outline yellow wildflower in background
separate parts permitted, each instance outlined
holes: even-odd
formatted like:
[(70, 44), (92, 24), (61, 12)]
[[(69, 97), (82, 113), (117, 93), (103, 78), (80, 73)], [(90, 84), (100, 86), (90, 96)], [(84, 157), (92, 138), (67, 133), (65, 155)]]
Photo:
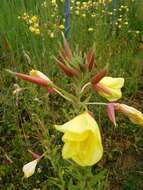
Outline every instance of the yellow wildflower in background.
[(38, 17), (34, 15), (34, 16), (31, 17), (32, 22), (37, 22), (38, 21)]
[(124, 78), (115, 78), (109, 77), (105, 77), (98, 83), (104, 87), (105, 87), (112, 93), (110, 94), (106, 93), (101, 90), (98, 91), (99, 94), (104, 97), (110, 101), (115, 101), (121, 98), (122, 97), (121, 88), (123, 87), (124, 83)]
[(63, 30), (65, 28), (64, 25), (60, 25), (59, 28)]
[(54, 38), (55, 36), (53, 32), (52, 32), (48, 35), (50, 35), (50, 38)]
[(101, 158), (103, 154), (103, 150), (99, 128), (96, 122), (93, 118), (89, 113), (86, 112), (80, 115), (79, 115), (66, 123), (62, 125), (55, 125), (56, 129), (64, 133), (62, 140), (65, 143), (63, 147), (62, 154), (63, 158), (66, 159), (71, 159), (81, 166), (90, 166), (96, 164)]
[(33, 26), (30, 26), (29, 29), (32, 33), (34, 33), (38, 35), (40, 34), (40, 29)]
[(38, 28), (35, 29), (35, 34), (39, 35), (40, 33), (40, 29)]
[(88, 31), (91, 32), (95, 29), (92, 28), (88, 28)]
[(31, 26), (30, 25), (29, 29), (32, 33), (35, 32), (35, 27)]

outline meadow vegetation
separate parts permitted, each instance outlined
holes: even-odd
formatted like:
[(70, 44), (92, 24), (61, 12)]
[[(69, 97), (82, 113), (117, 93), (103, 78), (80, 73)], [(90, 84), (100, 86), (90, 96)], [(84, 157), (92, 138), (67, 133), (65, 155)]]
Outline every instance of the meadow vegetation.
[[(61, 138), (61, 134), (54, 129), (53, 124), (61, 124), (72, 118), (76, 114), (70, 104), (56, 94), (49, 94), (47, 90), (12, 77), (4, 70), (7, 69), (28, 74), (31, 69), (36, 69), (41, 71), (47, 75), (58, 85), (66, 89), (70, 89), (70, 78), (65, 75), (59, 68), (54, 58), (58, 56), (58, 52), (62, 44), (62, 37), (61, 32), (65, 31), (64, 0), (22, 0), (24, 1), (13, 0), (9, 1), (1, 0), (0, 11), (0, 89), (0, 142), (0, 189), (5, 190), (40, 190), (113, 190), (138, 190), (143, 188), (143, 161), (142, 157), (143, 151), (143, 131), (142, 127), (136, 126), (121, 116), (117, 118), (117, 126), (115, 127), (109, 122), (104, 111), (101, 106), (98, 107), (91, 105), (91, 109), (99, 124), (102, 134), (104, 149), (104, 156), (101, 161), (91, 167), (81, 167), (70, 161), (66, 161), (62, 159), (61, 154), (62, 145)], [(96, 68), (99, 70), (106, 66), (109, 70), (112, 77), (124, 77), (126, 82), (123, 89), (124, 95), (121, 101), (137, 108), (143, 112), (143, 8), (143, 2), (139, 0), (118, 0), (115, 4), (109, 0), (102, 1), (94, 0), (71, 0), (71, 21), (70, 30), (67, 37), (70, 46), (75, 55), (76, 61), (80, 61), (78, 53), (85, 54), (92, 46), (96, 55)], [(37, 153), (47, 152), (44, 159), (39, 163), (34, 175), (27, 179), (23, 178), (22, 168), (24, 164), (29, 162), (33, 159), (31, 151)], [(94, 102), (95, 95), (91, 98)]]

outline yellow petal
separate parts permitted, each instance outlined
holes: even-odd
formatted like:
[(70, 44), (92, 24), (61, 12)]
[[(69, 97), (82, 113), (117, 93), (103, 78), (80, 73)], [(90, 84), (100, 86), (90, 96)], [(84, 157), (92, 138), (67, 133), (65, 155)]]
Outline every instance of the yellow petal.
[(101, 158), (103, 154), (103, 149), (102, 145), (100, 132), (97, 124), (95, 120), (86, 112), (85, 112), (66, 123), (62, 125), (55, 125), (56, 129), (64, 133), (62, 140), (65, 142), (62, 152), (62, 155), (64, 159), (72, 159), (78, 164), (82, 166), (89, 166), (94, 164), (98, 162)]
[(35, 159), (37, 160), (34, 160), (30, 162), (23, 166), (24, 177), (28, 178), (29, 177), (33, 175), (35, 171), (36, 166), (39, 160), (40, 159)]
[(112, 93), (110, 94), (106, 94), (105, 92), (99, 91), (99, 94), (104, 97), (110, 101), (115, 101), (121, 98), (122, 97), (121, 88), (123, 87), (124, 83), (124, 79), (122, 78), (116, 78), (108, 77), (104, 77), (99, 83), (107, 88)]
[(124, 78), (119, 78), (107, 77), (103, 77), (105, 78), (101, 79), (100, 83), (108, 87), (115, 89), (122, 88), (124, 84)]

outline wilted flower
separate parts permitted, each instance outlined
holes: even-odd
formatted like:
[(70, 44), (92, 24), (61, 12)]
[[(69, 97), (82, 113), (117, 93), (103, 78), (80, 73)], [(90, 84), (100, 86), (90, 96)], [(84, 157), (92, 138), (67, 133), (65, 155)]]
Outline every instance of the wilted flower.
[(75, 161), (78, 164), (82, 166), (90, 166), (97, 163), (101, 158), (103, 154), (103, 150), (99, 128), (96, 122), (91, 115), (87, 112), (84, 113), (79, 115), (66, 123), (62, 125), (55, 125), (56, 129), (64, 133), (63, 137), (62, 138), (63, 142), (65, 143), (62, 151), (62, 155), (64, 159), (71, 159)]
[(14, 89), (13, 94), (14, 95), (18, 95), (21, 91), (25, 90), (18, 85), (19, 84), (14, 84), (15, 91)]
[(36, 159), (32, 161), (23, 166), (24, 177), (28, 178), (29, 177), (33, 175), (35, 171), (37, 163), (38, 163), (39, 159)]
[(115, 109), (120, 112), (121, 112), (126, 115), (128, 116), (128, 117), (133, 123), (143, 126), (143, 114), (141, 112), (134, 108), (130, 106), (124, 104), (120, 104), (119, 103), (115, 104)]
[(116, 78), (108, 77), (104, 77), (104, 79), (103, 77), (97, 85), (96, 84), (96, 89), (100, 95), (104, 97), (108, 100), (111, 101), (115, 101), (121, 98), (122, 97), (121, 88), (123, 87), (124, 83), (124, 78)]

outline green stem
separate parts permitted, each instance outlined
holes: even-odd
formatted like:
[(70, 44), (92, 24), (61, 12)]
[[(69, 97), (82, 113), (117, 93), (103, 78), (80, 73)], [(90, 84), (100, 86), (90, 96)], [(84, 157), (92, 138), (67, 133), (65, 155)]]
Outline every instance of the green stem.
[(91, 82), (89, 82), (85, 84), (82, 88), (80, 92), (81, 95), (87, 87), (88, 86), (92, 85), (91, 84)]
[(104, 106), (108, 105), (108, 103), (96, 102), (91, 102), (87, 103), (84, 104), (88, 105), (106, 105)]

